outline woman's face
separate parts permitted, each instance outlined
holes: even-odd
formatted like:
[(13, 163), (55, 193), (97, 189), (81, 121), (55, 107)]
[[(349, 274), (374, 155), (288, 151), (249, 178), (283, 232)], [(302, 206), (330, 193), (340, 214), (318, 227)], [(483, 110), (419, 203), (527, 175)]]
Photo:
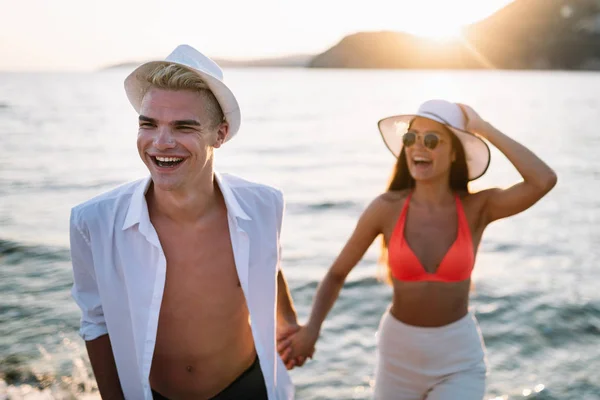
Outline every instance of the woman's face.
[(435, 121), (425, 118), (417, 117), (411, 124), (408, 132), (404, 135), (403, 140), (408, 167), (412, 177), (417, 181), (431, 181), (440, 179), (446, 177), (450, 172), (451, 165), (455, 158), (455, 152), (453, 151), (451, 134), (445, 126)]

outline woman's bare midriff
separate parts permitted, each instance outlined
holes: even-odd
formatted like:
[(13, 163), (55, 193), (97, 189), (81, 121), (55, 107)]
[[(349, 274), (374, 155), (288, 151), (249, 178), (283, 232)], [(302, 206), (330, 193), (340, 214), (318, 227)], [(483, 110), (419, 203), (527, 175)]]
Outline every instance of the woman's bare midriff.
[(433, 282), (429, 281), (413, 282), (402, 282), (394, 279), (393, 283), (394, 291), (390, 313), (398, 320), (408, 325), (423, 327), (440, 327), (459, 320), (468, 313), (469, 295), (471, 284), (470, 280), (459, 282)]

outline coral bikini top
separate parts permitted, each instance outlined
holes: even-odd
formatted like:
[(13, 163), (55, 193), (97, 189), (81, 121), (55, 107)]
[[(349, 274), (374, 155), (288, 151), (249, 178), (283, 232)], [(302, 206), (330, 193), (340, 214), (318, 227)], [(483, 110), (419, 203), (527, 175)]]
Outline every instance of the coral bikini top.
[(434, 273), (427, 272), (407, 242), (404, 233), (407, 214), (412, 193), (407, 196), (400, 216), (392, 234), (388, 247), (388, 253), (389, 267), (394, 278), (400, 281), (424, 281), (457, 282), (469, 279), (474, 266), (475, 257), (470, 229), (459, 196), (455, 194), (456, 207), (458, 222), (457, 236), (454, 242), (448, 250), (437, 269)]

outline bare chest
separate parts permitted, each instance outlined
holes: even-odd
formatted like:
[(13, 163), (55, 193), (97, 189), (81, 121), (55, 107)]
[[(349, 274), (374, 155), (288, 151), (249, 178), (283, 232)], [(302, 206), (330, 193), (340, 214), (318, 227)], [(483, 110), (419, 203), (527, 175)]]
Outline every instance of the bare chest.
[(166, 259), (166, 277), (160, 312), (151, 380), (157, 385), (186, 393), (203, 393), (231, 380), (231, 375), (239, 375), (240, 369), (246, 367), (246, 362), (254, 357), (254, 342), (249, 323), (249, 310), (238, 277), (226, 215), (222, 214), (195, 226), (175, 226), (158, 222), (154, 224)]
[(233, 311), (245, 303), (236, 268), (227, 222), (225, 218), (200, 228), (176, 229), (167, 226), (156, 227), (167, 262), (165, 291), (163, 297), (163, 310), (172, 307), (183, 307), (187, 308), (193, 305), (198, 311), (209, 310)]

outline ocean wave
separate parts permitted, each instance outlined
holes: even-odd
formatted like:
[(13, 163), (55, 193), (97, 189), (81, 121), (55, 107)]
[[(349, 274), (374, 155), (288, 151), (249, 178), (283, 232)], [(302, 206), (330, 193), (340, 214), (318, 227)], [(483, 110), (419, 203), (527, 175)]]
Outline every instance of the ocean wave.
[[(78, 399), (95, 400), (100, 398), (96, 383), (90, 368), (82, 358), (73, 358), (71, 372), (62, 376), (46, 372), (42, 372), (30, 366), (16, 356), (10, 356), (0, 361), (0, 399), (13, 400), (41, 400), (56, 399), (67, 400)], [(46, 353), (47, 358), (53, 357)]]
[(320, 212), (327, 211), (344, 210), (359, 209), (359, 204), (355, 202), (349, 201), (323, 201), (319, 202), (290, 202), (286, 204), (286, 211), (294, 213), (310, 213), (312, 214)]
[(9, 189), (29, 190), (36, 191), (40, 190), (44, 192), (83, 190), (109, 188), (113, 188), (124, 183), (123, 181), (108, 180), (91, 183), (89, 181), (78, 183), (61, 183), (44, 180), (44, 181), (37, 182), (30, 180), (24, 181), (12, 180), (6, 184), (11, 188)]
[(529, 293), (521, 293), (517, 295), (494, 296), (476, 295), (476, 316), (483, 327), (483, 331), (486, 344), (493, 347), (519, 347), (521, 355), (529, 357), (536, 352), (544, 352), (548, 347), (555, 348), (568, 348), (574, 345), (592, 344), (600, 335), (600, 301), (579, 304), (554, 301), (533, 291)]
[(0, 262), (8, 264), (17, 264), (27, 260), (36, 259), (46, 261), (69, 261), (70, 259), (69, 249), (56, 247), (30, 245), (7, 240), (0, 239)]
[(590, 302), (583, 304), (566, 304), (558, 306), (554, 306), (546, 303), (540, 304), (527, 314), (533, 317), (531, 323), (541, 339), (547, 344), (555, 348), (568, 346), (573, 343), (582, 344), (595, 342), (600, 336), (600, 302)]
[(312, 210), (316, 210), (343, 209), (347, 209), (352, 208), (358, 204), (350, 201), (341, 201), (339, 202), (325, 202), (310, 204), (309, 203), (308, 208)]

